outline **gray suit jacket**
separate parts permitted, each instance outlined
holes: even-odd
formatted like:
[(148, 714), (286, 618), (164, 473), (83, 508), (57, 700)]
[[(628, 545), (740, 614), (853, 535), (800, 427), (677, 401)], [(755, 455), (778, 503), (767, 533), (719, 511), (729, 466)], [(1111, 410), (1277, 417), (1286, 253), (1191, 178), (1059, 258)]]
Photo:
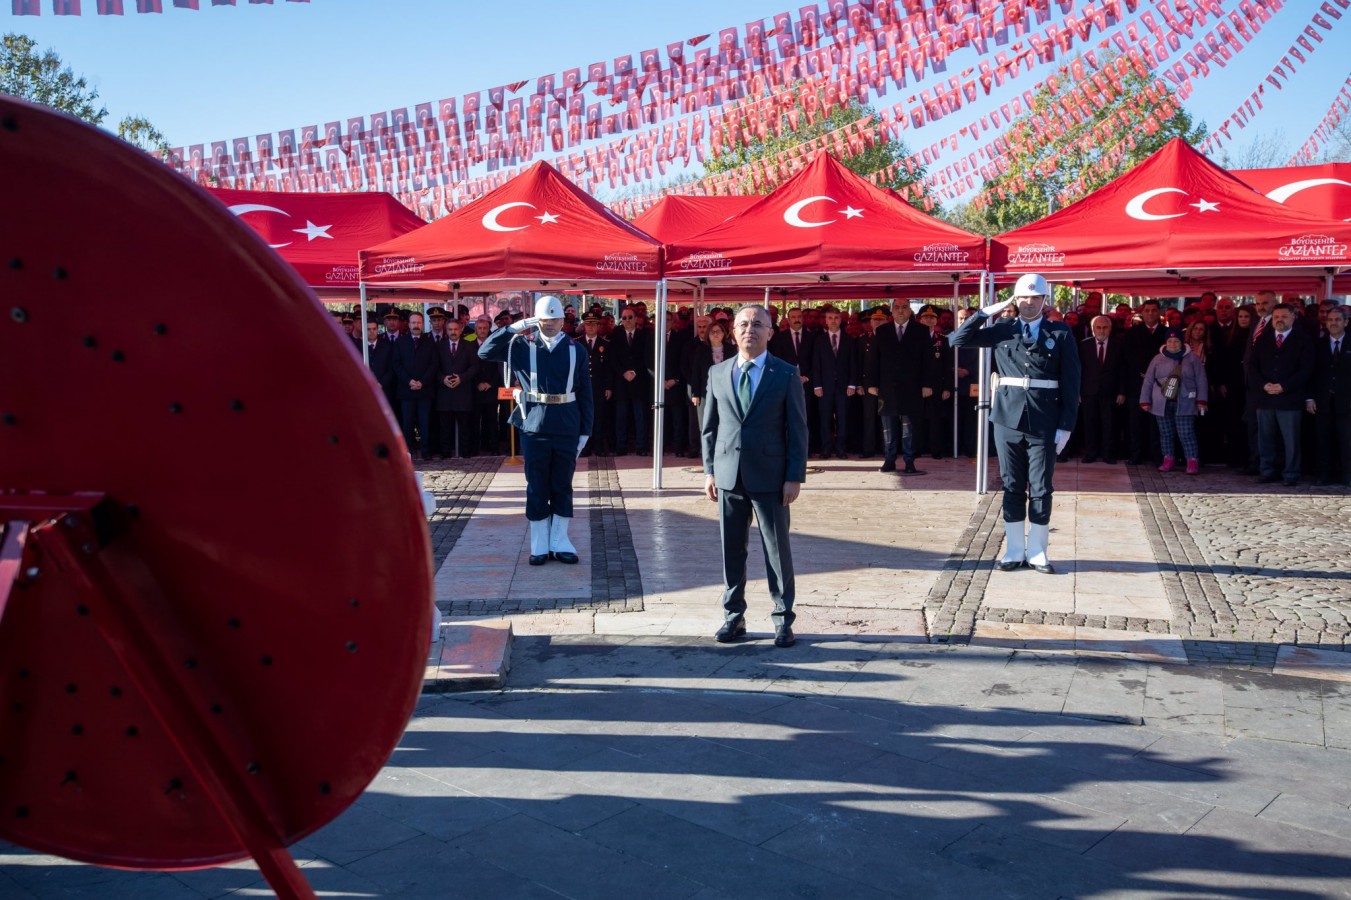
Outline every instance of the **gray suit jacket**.
[(749, 409), (743, 418), (732, 384), (732, 372), (740, 357), (734, 356), (709, 369), (702, 434), (702, 454), (705, 474), (714, 476), (716, 486), (721, 490), (734, 490), (740, 473), (744, 489), (751, 493), (779, 493), (786, 481), (805, 482), (808, 445), (808, 437), (804, 398), (798, 368), (772, 355), (767, 355), (763, 373)]

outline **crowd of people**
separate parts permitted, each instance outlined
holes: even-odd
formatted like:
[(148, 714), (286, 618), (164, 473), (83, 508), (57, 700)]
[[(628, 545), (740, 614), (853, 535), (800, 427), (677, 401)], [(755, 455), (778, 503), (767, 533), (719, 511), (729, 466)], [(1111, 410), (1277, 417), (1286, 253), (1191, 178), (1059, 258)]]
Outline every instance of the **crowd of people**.
[[(1342, 347), (1349, 311), (1332, 301), (1305, 304), (1300, 298), (1260, 290), (1249, 304), (1208, 293), (1176, 309), (1153, 300), (1104, 310), (1102, 295), (1092, 292), (1064, 313), (1047, 304), (1044, 316), (1069, 326), (1082, 360), (1080, 415), (1059, 460), (1141, 464), (1196, 474), (1206, 465), (1228, 465), (1269, 482), (1351, 483), (1351, 347)], [(770, 311), (774, 329), (768, 352), (798, 367), (805, 399), (812, 458), (881, 459), (881, 471), (916, 475), (918, 458), (976, 454), (978, 349), (950, 347), (948, 336), (978, 309), (897, 300), (849, 312), (827, 305)], [(667, 316), (666, 334), (657, 336), (645, 303), (621, 304), (617, 316), (598, 302), (581, 313), (566, 307), (563, 331), (586, 348), (596, 419), (582, 455), (651, 454), (654, 378), (663, 387), (664, 452), (696, 458), (709, 368), (735, 354), (731, 331), (735, 308), (677, 309)], [(437, 306), (426, 313), (382, 309), (367, 321), (370, 366), (404, 428), (409, 448), (425, 458), (504, 453), (510, 401), (498, 401), (502, 367), (480, 362), (476, 349), (491, 332), (522, 315), (506, 311), (473, 319), (462, 304), (452, 314)], [(347, 314), (342, 323), (360, 349), (359, 319)], [(655, 372), (658, 339), (665, 343), (663, 371)]]

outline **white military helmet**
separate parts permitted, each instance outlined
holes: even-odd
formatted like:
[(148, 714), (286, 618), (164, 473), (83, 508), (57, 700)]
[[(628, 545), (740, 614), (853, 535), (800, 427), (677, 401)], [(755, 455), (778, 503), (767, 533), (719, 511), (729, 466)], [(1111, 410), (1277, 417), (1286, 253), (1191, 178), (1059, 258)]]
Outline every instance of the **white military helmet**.
[(535, 317), (539, 319), (564, 319), (563, 305), (558, 297), (550, 295), (539, 297), (536, 303), (534, 311)]
[(1012, 296), (1015, 298), (1039, 296), (1046, 297), (1050, 295), (1050, 288), (1044, 277), (1038, 274), (1025, 274), (1019, 278), (1014, 287)]

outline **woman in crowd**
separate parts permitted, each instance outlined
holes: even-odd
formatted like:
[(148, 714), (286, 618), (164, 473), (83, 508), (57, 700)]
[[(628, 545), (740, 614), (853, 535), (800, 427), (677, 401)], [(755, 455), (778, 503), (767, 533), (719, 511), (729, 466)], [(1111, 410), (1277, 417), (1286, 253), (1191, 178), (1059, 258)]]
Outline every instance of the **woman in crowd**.
[(1183, 332), (1176, 328), (1168, 328), (1163, 346), (1146, 371), (1139, 399), (1141, 408), (1155, 416), (1158, 424), (1163, 461), (1159, 472), (1171, 472), (1175, 466), (1175, 443), (1180, 438), (1186, 463), (1186, 474), (1194, 475), (1199, 473), (1199, 450), (1195, 428), (1195, 417), (1208, 408), (1208, 383), (1204, 366), (1198, 357), (1189, 350), (1183, 339)]
[[(1200, 361), (1205, 373), (1208, 386), (1223, 383), (1220, 355), (1212, 352), (1212, 330), (1203, 319), (1197, 318), (1185, 329), (1185, 343), (1188, 351)], [(1203, 417), (1195, 424), (1201, 460), (1207, 463), (1221, 462), (1219, 455), (1220, 445), (1219, 422), (1212, 417)]]
[(696, 350), (693, 365), (691, 387), (691, 402), (699, 411), (702, 422), (703, 399), (706, 395), (708, 372), (711, 367), (736, 354), (736, 346), (729, 340), (727, 328), (723, 320), (718, 319), (712, 322), (709, 326), (704, 340)]

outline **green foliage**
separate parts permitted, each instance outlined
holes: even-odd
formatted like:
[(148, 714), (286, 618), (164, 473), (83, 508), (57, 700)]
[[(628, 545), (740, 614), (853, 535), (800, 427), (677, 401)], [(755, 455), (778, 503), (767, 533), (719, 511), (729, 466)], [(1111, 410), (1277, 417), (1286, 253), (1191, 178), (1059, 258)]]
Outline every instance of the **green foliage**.
[(6, 34), (0, 40), (0, 91), (27, 100), (42, 104), (67, 113), (96, 125), (101, 124), (108, 114), (107, 108), (96, 104), (99, 95), (97, 90), (89, 86), (85, 77), (76, 75), (70, 67), (63, 67), (60, 57), (52, 50), (37, 52), (35, 42), (29, 37), (19, 34)]
[[(1166, 86), (1127, 67), (1119, 76), (1123, 89), (1101, 108), (1090, 107), (1092, 115), (1058, 135), (1036, 125), (1038, 115), (1049, 121), (1064, 98), (1076, 93), (1082, 83), (1090, 82), (1093, 72), (1086, 69), (1084, 78), (1076, 80), (1067, 66), (1053, 79), (1047, 79), (1035, 96), (1031, 111), (1012, 123), (1007, 133), (1009, 170), (986, 184), (976, 202), (995, 234), (1025, 225), (1075, 201), (1106, 184), (1179, 136), (1194, 146), (1207, 135), (1204, 123), (1197, 125)], [(1170, 116), (1155, 115), (1157, 108), (1166, 104), (1173, 108)], [(1159, 105), (1140, 101), (1151, 93), (1159, 95)], [(1123, 155), (1117, 161), (1108, 155), (1116, 151)], [(1103, 69), (1115, 60), (1108, 58), (1103, 60)], [(1087, 85), (1095, 94), (1101, 92), (1092, 84)]]
[(117, 133), (120, 138), (146, 151), (157, 151), (163, 154), (167, 154), (171, 148), (164, 135), (149, 122), (144, 116), (126, 116), (119, 123), (117, 127)]
[[(847, 105), (835, 105), (828, 116), (817, 115), (814, 122), (809, 122), (802, 99), (806, 83), (798, 82), (794, 88), (796, 117), (787, 111), (781, 113), (781, 128), (778, 136), (770, 129), (763, 140), (755, 135), (744, 135), (744, 143), (725, 143), (721, 154), (706, 161), (705, 168), (709, 174), (729, 173), (755, 161), (771, 162), (813, 140), (875, 116), (875, 110), (852, 98)], [(903, 141), (877, 139), (870, 148), (863, 144), (856, 153), (839, 156), (839, 161), (853, 172), (867, 177), (900, 163), (891, 179), (880, 183), (881, 187), (896, 190), (922, 180), (926, 173), (922, 166), (916, 165), (912, 174), (902, 162), (910, 153)], [(771, 178), (755, 186), (749, 174), (743, 174), (741, 181), (745, 193), (768, 193), (778, 187), (778, 179)], [(792, 128), (792, 119), (797, 118), (797, 129)]]

